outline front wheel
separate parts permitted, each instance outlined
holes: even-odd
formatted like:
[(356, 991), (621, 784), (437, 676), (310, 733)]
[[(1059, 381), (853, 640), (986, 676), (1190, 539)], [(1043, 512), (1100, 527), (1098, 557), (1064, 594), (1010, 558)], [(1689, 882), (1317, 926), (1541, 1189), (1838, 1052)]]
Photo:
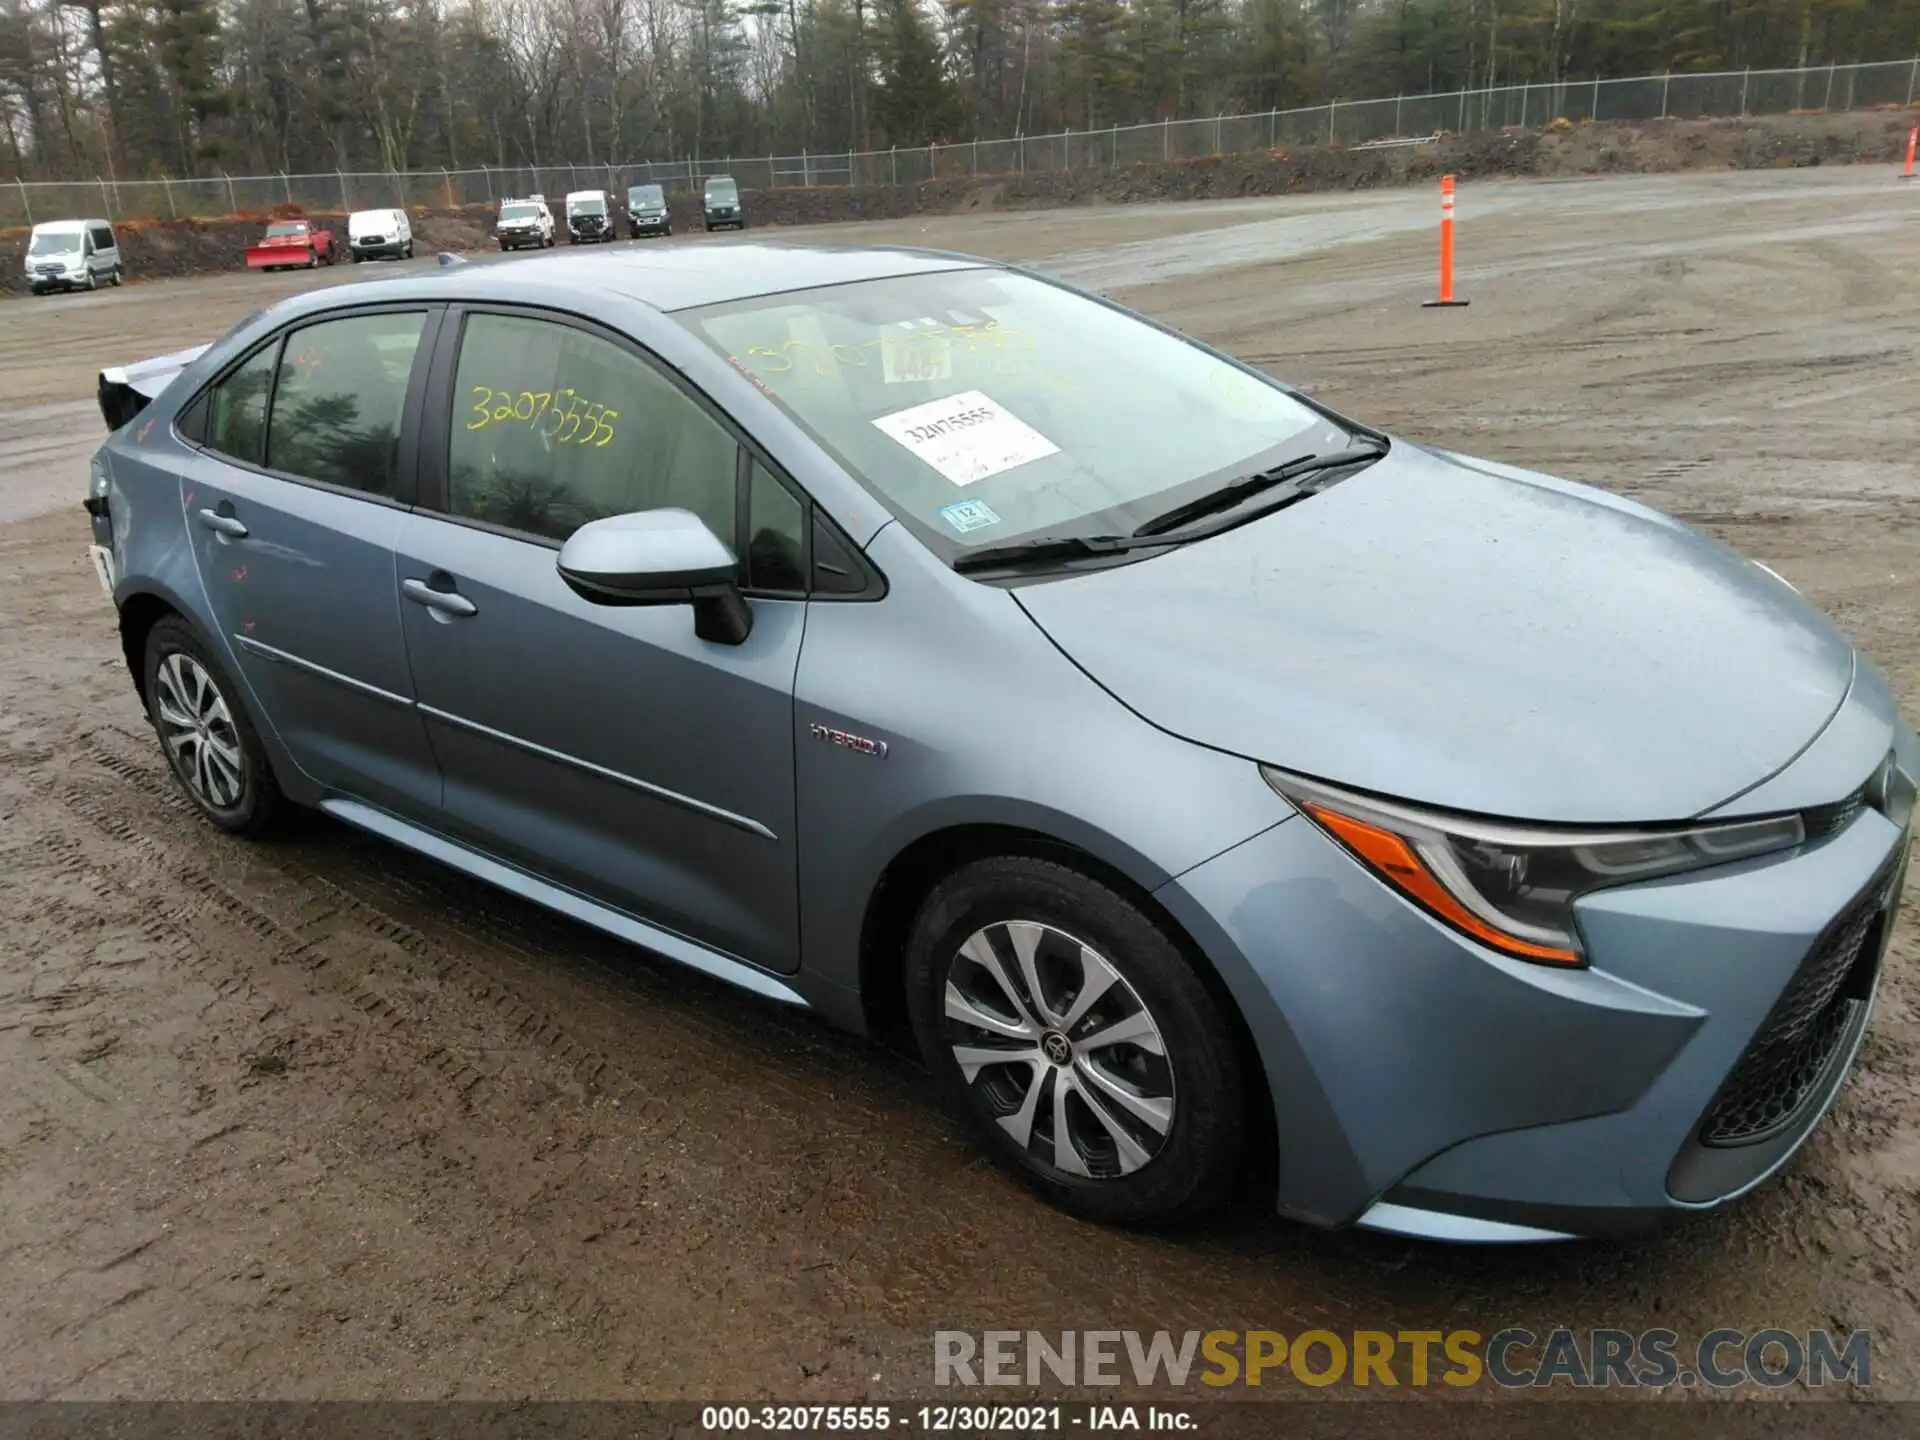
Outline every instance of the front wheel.
[(175, 777), (200, 811), (222, 830), (249, 837), (265, 834), (282, 820), (290, 805), (279, 789), (258, 737), (237, 699), (238, 692), (218, 662), (184, 621), (170, 617), (157, 622), (148, 635), (145, 657), (145, 694), (150, 718)]
[(1168, 934), (1133, 902), (1090, 876), (1055, 861), (1013, 855), (972, 862), (937, 885), (913, 923), (907, 954), (910, 1011), (920, 1052), (993, 1155), (1059, 1206), (1091, 1219), (1141, 1224), (1191, 1219), (1214, 1207), (1232, 1188), (1246, 1145), (1246, 1105), (1236, 1038), (1205, 983)]

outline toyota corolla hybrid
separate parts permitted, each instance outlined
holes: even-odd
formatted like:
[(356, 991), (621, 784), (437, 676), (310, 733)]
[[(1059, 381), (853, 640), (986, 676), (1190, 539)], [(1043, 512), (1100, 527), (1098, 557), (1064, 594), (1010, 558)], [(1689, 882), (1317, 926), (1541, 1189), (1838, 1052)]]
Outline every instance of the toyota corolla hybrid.
[(1779, 577), (1669, 518), (1603, 491), (1390, 437), (1129, 311), (1025, 272), (957, 255), (760, 245), (457, 267), (289, 299), (204, 349), (101, 375), (112, 435), (93, 463), (94, 561), (117, 609), (129, 668), (177, 779), (212, 824), (252, 836), (309, 806), (750, 991), (853, 1028), (909, 1034), (992, 1154), (1077, 1214), (1132, 1223), (1195, 1215), (1229, 1191), (1249, 1154), (1271, 1153), (1279, 1211), (1311, 1222), (1477, 1241), (1599, 1235), (1722, 1204), (1777, 1171), (1829, 1107), (1863, 1038), (1906, 866), (1920, 751), (1880, 672)]

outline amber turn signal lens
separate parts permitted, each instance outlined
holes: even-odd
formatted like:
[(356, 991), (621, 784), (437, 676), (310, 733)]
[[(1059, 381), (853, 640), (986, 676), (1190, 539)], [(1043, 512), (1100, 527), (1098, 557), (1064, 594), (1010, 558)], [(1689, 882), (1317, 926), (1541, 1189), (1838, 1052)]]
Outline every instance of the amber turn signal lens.
[(1392, 832), (1308, 801), (1303, 806), (1307, 813), (1375, 872), (1424, 909), (1491, 948), (1533, 962), (1579, 967), (1585, 962), (1574, 950), (1541, 944), (1503, 932), (1472, 913), (1444, 887), (1406, 841)]

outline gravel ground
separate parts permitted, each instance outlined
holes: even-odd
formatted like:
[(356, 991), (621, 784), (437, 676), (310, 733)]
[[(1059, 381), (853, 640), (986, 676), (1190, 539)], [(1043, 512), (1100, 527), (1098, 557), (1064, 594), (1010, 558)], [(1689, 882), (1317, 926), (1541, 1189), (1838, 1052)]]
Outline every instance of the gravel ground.
[[(171, 785), (135, 700), (84, 552), (84, 458), (100, 437), (90, 391), (97, 366), (190, 344), (317, 277), (230, 275), (0, 306), (0, 1230), (0, 1397), (899, 1397), (928, 1392), (933, 1328), (1551, 1328), (1871, 1327), (1876, 1396), (1920, 1398), (1920, 933), (1910, 900), (1860, 1067), (1836, 1110), (1785, 1175), (1732, 1212), (1634, 1243), (1486, 1253), (1308, 1232), (1244, 1209), (1198, 1235), (1150, 1237), (1100, 1230), (1053, 1214), (975, 1156), (912, 1067), (324, 822), (269, 848), (233, 843), (197, 822)], [(1026, 260), (1099, 287), (1402, 433), (1606, 485), (1676, 512), (1772, 565), (1840, 620), (1920, 711), (1920, 407), (1913, 402), (1920, 313), (1920, 192), (1878, 168), (1473, 186), (1461, 194), (1462, 311), (1430, 311), (1433, 196), (1403, 193), (952, 217), (805, 231), (807, 240), (910, 240)]]

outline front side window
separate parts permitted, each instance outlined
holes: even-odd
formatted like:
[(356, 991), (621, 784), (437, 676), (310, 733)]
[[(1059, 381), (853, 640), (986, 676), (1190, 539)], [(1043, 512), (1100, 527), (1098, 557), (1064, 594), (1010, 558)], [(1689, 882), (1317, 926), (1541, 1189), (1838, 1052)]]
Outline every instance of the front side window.
[(103, 226), (93, 227), (90, 233), (96, 250), (103, 251), (115, 248), (115, 239), (110, 228)]
[(206, 444), (213, 450), (257, 466), (263, 461), (267, 411), (280, 344), (276, 338), (211, 388), (207, 402)]
[(727, 431), (691, 398), (636, 355), (604, 339), (567, 325), (517, 316), (478, 314), (468, 317), (457, 364), (448, 466), (448, 508), (451, 514), (558, 541), (595, 518), (669, 506), (691, 510), (730, 546), (734, 541), (737, 445)]
[(946, 557), (1036, 534), (1123, 534), (1174, 504), (1283, 459), (1348, 443), (1348, 433), (1277, 386), (1132, 316), (1036, 279), (989, 268), (914, 275), (769, 296), (684, 312), (674, 317), (758, 383), (908, 526)]
[(767, 471), (757, 460), (751, 466), (748, 497), (747, 555), (749, 588), (764, 592), (797, 593), (806, 591), (805, 537), (807, 532), (806, 509), (798, 498)]
[(421, 312), (398, 312), (348, 317), (307, 326), (290, 333), (283, 349), (268, 422), (266, 466), (288, 474), (390, 498), (398, 492), (398, 445), (406, 395), (425, 315)]

